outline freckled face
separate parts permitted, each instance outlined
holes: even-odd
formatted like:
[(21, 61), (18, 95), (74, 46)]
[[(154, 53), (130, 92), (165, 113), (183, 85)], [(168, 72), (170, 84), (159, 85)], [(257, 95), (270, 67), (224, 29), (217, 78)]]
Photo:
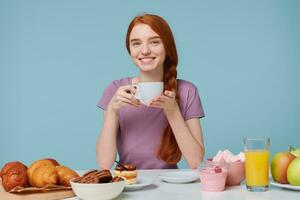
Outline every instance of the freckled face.
[(132, 60), (142, 71), (149, 71), (154, 70), (159, 68), (163, 68), (163, 65), (166, 55), (165, 51), (164, 46), (161, 39), (157, 33), (153, 31), (149, 25), (143, 24), (139, 24), (135, 26), (134, 27), (130, 34), (129, 40), (130, 42), (129, 46)]

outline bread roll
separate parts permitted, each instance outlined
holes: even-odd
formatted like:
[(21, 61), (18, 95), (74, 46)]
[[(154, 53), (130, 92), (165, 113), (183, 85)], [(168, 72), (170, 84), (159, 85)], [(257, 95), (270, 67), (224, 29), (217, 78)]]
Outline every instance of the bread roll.
[(59, 183), (59, 185), (68, 186), (70, 186), (70, 182), (69, 184), (70, 179), (77, 177), (79, 177), (79, 176), (76, 172), (69, 168), (64, 166), (56, 166), (56, 170), (58, 175)]
[(22, 163), (17, 161), (13, 161), (15, 162), (10, 162), (5, 164), (2, 169), (0, 175), (2, 179), (2, 184), (5, 191), (9, 191), (15, 187), (18, 186), (27, 187), (28, 185), (27, 167)]
[(50, 160), (44, 159), (42, 160), (38, 160), (31, 164), (28, 169), (27, 172), (29, 180), (30, 185), (33, 187), (43, 187), (48, 184), (57, 185), (58, 181), (58, 177), (55, 166)]
[(52, 162), (52, 164), (54, 164), (56, 166), (60, 165), (55, 159), (51, 158), (47, 158), (43, 160), (48, 160)]
[(29, 180), (30, 180), (30, 182), (31, 186), (35, 187), (39, 187), (39, 188), (43, 187), (47, 185), (57, 185), (58, 183), (58, 177), (55, 166), (53, 165), (43, 165), (45, 166), (40, 166), (33, 171), (31, 176)]

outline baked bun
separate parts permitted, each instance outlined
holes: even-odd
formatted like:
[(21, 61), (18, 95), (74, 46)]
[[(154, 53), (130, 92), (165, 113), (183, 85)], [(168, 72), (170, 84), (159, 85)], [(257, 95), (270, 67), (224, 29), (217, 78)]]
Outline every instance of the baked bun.
[(44, 160), (38, 160), (32, 163), (29, 167), (27, 171), (29, 179), (29, 180), (32, 179), (32, 175), (34, 171), (38, 168), (42, 166), (49, 165), (55, 166), (54, 165), (51, 161), (50, 161), (46, 159), (42, 159)]
[(58, 177), (55, 166), (53, 165), (47, 165), (36, 168), (33, 172), (31, 178), (29, 179), (30, 181), (31, 186), (35, 187), (39, 187), (39, 188), (43, 187), (47, 185), (57, 185), (58, 181)]
[(60, 165), (55, 159), (51, 158), (47, 158), (43, 160), (50, 160), (48, 161), (52, 162), (53, 165), (58, 166)]
[(79, 176), (76, 172), (69, 168), (64, 166), (56, 166), (56, 171), (58, 176), (59, 184), (60, 185), (66, 186), (70, 186), (70, 179), (77, 177), (79, 177)]
[(17, 161), (13, 162), (10, 162), (5, 164), (2, 169), (0, 175), (2, 179), (2, 184), (5, 191), (9, 191), (15, 187), (18, 186), (27, 187), (28, 185), (27, 167), (22, 163)]
[(49, 184), (52, 185), (57, 185), (58, 181), (58, 176), (57, 174), (55, 165), (49, 160), (45, 159), (41, 160), (36, 161), (30, 165), (27, 171), (28, 176), (30, 185), (33, 187), (44, 187), (44, 186)]

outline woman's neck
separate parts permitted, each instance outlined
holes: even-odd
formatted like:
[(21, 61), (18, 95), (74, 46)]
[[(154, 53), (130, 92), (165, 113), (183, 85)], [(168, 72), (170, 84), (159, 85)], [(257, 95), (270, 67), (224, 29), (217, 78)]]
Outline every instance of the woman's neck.
[(163, 81), (163, 68), (162, 70), (158, 70), (148, 71), (147, 72), (141, 71), (138, 77), (136, 77), (137, 81), (140, 82), (159, 82)]

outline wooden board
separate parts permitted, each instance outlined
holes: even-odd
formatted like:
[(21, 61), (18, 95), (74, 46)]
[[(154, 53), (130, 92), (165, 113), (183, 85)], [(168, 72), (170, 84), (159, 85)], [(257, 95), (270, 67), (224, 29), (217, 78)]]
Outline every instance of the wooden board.
[(17, 194), (6, 192), (3, 188), (1, 183), (0, 186), (0, 200), (56, 200), (66, 198), (74, 197), (75, 195), (72, 190), (55, 191), (43, 192), (33, 193), (21, 194)]

